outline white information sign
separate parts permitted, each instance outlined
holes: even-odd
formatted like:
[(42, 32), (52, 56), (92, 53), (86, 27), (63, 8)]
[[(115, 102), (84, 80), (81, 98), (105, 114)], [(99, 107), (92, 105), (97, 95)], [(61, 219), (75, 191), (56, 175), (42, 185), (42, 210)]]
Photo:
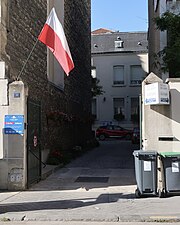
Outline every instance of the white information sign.
[(145, 105), (166, 105), (170, 104), (169, 93), (169, 89), (168, 84), (167, 84), (156, 82), (151, 84), (145, 85)]
[(179, 173), (179, 163), (177, 162), (172, 162), (172, 172), (175, 173)]
[(144, 171), (151, 171), (151, 161), (144, 161)]

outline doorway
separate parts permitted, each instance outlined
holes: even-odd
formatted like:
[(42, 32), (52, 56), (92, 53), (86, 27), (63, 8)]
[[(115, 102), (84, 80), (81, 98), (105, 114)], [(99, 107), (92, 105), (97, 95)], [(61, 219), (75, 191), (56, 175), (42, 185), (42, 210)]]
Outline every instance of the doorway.
[(28, 187), (32, 185), (33, 183), (38, 182), (41, 178), (41, 146), (40, 142), (41, 134), (41, 105), (39, 101), (33, 101), (32, 99), (28, 99), (27, 106), (27, 113), (28, 111), (27, 120), (27, 185)]

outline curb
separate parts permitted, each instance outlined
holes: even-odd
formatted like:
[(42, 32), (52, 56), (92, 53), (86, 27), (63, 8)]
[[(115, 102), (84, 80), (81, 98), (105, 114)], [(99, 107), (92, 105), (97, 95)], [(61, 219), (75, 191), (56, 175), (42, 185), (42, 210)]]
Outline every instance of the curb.
[(168, 216), (158, 215), (147, 216), (135, 215), (130, 216), (132, 215), (117, 216), (117, 218), (90, 218), (73, 219), (55, 218), (53, 219), (48, 217), (43, 219), (42, 218), (27, 218), (29, 217), (23, 214), (23, 213), (19, 215), (15, 215), (14, 213), (11, 215), (5, 215), (1, 217), (0, 218), (0, 222), (15, 221), (58, 221), (77, 222), (120, 222), (154, 222), (159, 223), (157, 222), (164, 223), (173, 223), (180, 222), (180, 215), (170, 215)]
[(133, 215), (131, 216), (119, 216), (119, 220), (117, 221), (122, 222), (162, 222), (160, 223), (164, 222), (171, 223), (176, 222), (180, 222), (180, 215), (157, 215), (145, 216), (137, 215)]

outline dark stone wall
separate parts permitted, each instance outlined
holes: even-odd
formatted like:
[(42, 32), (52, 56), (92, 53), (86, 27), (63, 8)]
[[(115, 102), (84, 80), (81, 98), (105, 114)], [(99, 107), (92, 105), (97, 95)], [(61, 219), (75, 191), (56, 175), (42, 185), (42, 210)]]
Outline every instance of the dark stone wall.
[[(65, 32), (74, 62), (75, 68), (69, 77), (65, 77), (65, 86), (63, 91), (51, 84), (47, 79), (46, 48), (42, 43), (38, 42), (32, 54), (19, 79), (23, 81), (28, 87), (30, 98), (41, 102), (42, 108), (41, 117), (42, 137), (41, 141), (42, 149), (47, 148), (56, 148), (65, 150), (79, 144), (84, 144), (91, 136), (91, 125), (90, 121), (91, 107), (91, 88), (90, 61), (91, 57), (90, 46), (90, 0), (65, 0)], [(6, 76), (12, 81), (19, 75), (23, 65), (32, 49), (43, 26), (46, 20), (47, 5), (45, 0), (9, 0), (8, 5), (9, 10), (7, 32), (7, 37), (6, 52), (1, 58), (6, 62), (7, 68)], [(64, 113), (62, 117), (61, 113)]]
[[(78, 114), (82, 120), (88, 120), (89, 114), (91, 114), (91, 53), (91, 29), (90, 25), (91, 21), (91, 0), (65, 0), (65, 19), (64, 23), (65, 31), (71, 51), (75, 66), (74, 70), (72, 72), (72, 76), (65, 78), (65, 90), (67, 94), (68, 101), (73, 103), (68, 105), (68, 111), (74, 114)], [(81, 142), (79, 139), (87, 139), (83, 136), (89, 136), (90, 127), (87, 123), (84, 127), (82, 123), (79, 127), (79, 136), (77, 139)]]

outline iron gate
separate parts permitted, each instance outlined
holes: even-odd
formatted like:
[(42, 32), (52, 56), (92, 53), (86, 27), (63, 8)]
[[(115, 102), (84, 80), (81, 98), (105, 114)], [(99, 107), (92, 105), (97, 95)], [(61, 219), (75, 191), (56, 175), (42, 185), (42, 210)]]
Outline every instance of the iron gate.
[(32, 184), (39, 181), (41, 178), (41, 147), (40, 143), (41, 137), (41, 106), (40, 102), (34, 101), (30, 99), (28, 99), (27, 104), (27, 184), (28, 188)]

